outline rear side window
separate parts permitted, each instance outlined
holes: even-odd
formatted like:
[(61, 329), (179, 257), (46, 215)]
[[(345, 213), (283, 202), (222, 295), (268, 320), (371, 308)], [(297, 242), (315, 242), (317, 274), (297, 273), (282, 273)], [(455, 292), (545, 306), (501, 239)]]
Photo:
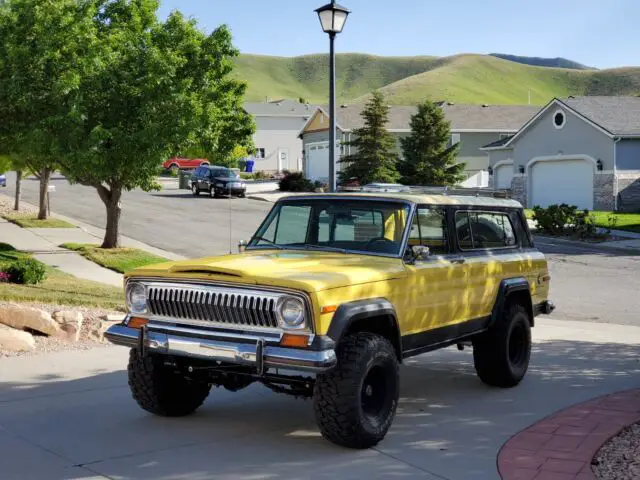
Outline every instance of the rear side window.
[(464, 250), (481, 249), (509, 248), (517, 246), (517, 241), (514, 228), (508, 214), (500, 212), (488, 212), (458, 211), (456, 214), (456, 234), (460, 248)]

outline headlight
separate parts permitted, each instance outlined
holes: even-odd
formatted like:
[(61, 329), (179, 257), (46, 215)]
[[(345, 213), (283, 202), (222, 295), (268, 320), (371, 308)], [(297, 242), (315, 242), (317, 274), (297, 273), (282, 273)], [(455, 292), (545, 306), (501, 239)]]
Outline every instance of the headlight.
[(295, 297), (285, 297), (280, 300), (278, 308), (278, 312), (284, 328), (303, 328), (304, 326), (305, 315), (304, 304), (301, 300)]
[(147, 306), (147, 300), (146, 289), (144, 285), (140, 283), (132, 283), (128, 285), (126, 295), (127, 307), (130, 313), (145, 313)]

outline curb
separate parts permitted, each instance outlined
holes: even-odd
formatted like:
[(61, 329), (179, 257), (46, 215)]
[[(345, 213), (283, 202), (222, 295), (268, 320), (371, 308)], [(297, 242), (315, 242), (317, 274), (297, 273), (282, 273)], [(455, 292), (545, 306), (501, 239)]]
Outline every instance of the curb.
[(591, 468), (594, 459), (601, 447), (627, 427), (640, 422), (640, 408), (637, 404), (640, 397), (640, 388), (636, 388), (603, 395), (559, 410), (545, 417), (514, 435), (501, 447), (496, 460), (497, 469), (502, 480), (561, 478), (580, 480), (596, 480)]
[(633, 256), (640, 255), (640, 248), (632, 248), (618, 247), (607, 245), (603, 245), (595, 243), (589, 243), (563, 239), (561, 238), (538, 234), (533, 231), (534, 241), (538, 239), (556, 243), (562, 245), (570, 246), (587, 250), (607, 252)]

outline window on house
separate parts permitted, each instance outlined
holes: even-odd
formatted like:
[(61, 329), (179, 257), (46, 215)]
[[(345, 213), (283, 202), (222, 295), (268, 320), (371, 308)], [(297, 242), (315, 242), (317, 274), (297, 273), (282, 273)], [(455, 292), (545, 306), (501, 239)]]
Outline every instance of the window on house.
[(451, 144), (452, 146), (456, 144), (460, 143), (460, 134), (456, 133), (452, 134), (451, 135)]
[(257, 148), (255, 154), (256, 158), (259, 158), (264, 159), (266, 155), (265, 149), (263, 148)]

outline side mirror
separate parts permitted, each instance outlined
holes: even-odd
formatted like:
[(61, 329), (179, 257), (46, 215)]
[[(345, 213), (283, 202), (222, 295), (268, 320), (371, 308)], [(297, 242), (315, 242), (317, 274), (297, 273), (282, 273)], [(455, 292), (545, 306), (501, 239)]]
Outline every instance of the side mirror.
[(238, 249), (239, 253), (243, 253), (246, 249), (247, 243), (245, 240), (240, 240), (238, 244)]
[(412, 247), (413, 260), (416, 261), (423, 261), (427, 260), (430, 256), (431, 255), (429, 247), (422, 245), (416, 245)]

